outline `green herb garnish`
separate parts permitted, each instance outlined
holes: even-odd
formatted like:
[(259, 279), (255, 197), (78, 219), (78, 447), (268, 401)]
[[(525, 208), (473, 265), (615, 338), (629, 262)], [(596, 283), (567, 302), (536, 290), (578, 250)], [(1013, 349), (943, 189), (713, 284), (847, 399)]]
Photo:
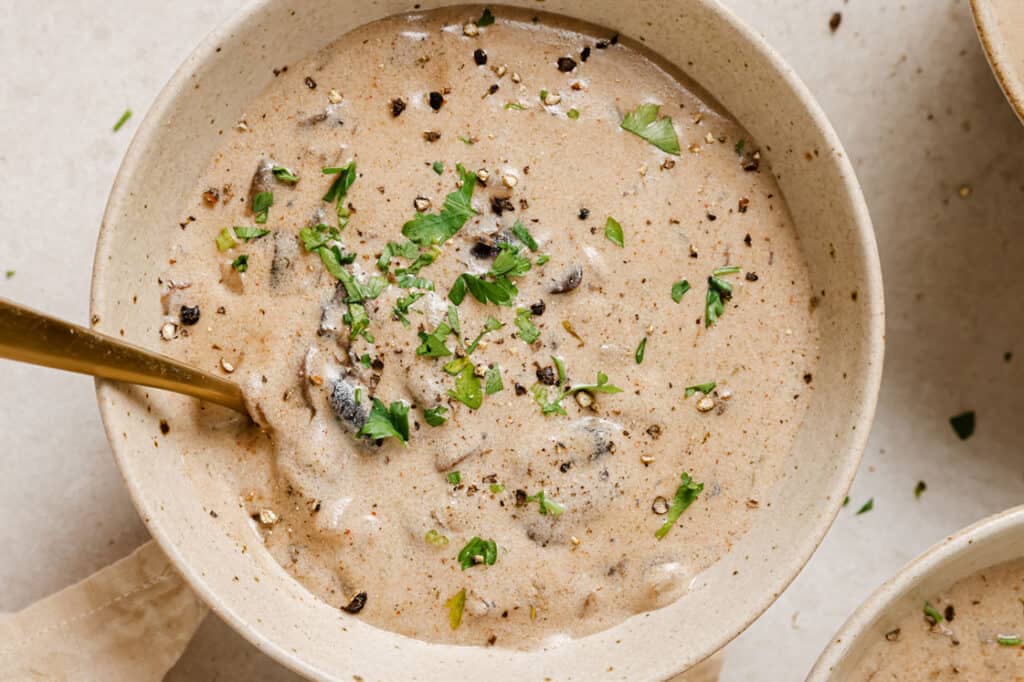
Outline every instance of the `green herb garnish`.
[(516, 312), (515, 324), (519, 332), (519, 337), (528, 344), (531, 344), (539, 338), (541, 333), (538, 327), (533, 324), (531, 320), (532, 314), (530, 310), (526, 308), (518, 308)]
[(849, 505), (850, 500), (849, 496), (845, 496), (843, 501), (842, 506), (845, 507)]
[(406, 296), (398, 298), (392, 311), (393, 316), (401, 322), (404, 326), (409, 327), (411, 323), (407, 317), (410, 311), (410, 306), (424, 295), (423, 293), (413, 292)]
[(1022, 645), (1022, 637), (1015, 635), (998, 635), (996, 639), (999, 645), (1009, 647)]
[(495, 278), (506, 277), (520, 277), (532, 268), (532, 264), (529, 259), (519, 255), (519, 247), (505, 244), (500, 245), (500, 252), (494, 261), (488, 274)]
[(10, 270), (6, 270), (5, 273), (5, 279), (10, 279), (14, 277), (16, 273), (16, 271), (12, 269)]
[(537, 266), (542, 266), (550, 261), (550, 255), (546, 254), (540, 254), (537, 258), (535, 262)]
[(484, 377), (484, 390), (486, 395), (491, 395), (500, 391), (504, 388), (499, 365), (495, 364), (493, 367), (489, 368)]
[(450, 626), (452, 630), (456, 630), (460, 626), (464, 610), (466, 595), (466, 590), (463, 588), (449, 599), (445, 602), (448, 609)]
[(613, 243), (620, 247), (624, 247), (624, 239), (623, 230), (621, 224), (613, 218), (609, 216), (606, 221), (604, 232), (606, 238)]
[(489, 487), (491, 493), (495, 494), (499, 494), (505, 490), (505, 485), (498, 483), (492, 483)]
[(916, 485), (914, 490), (914, 494), (915, 498), (920, 498), (922, 494), (926, 491), (927, 485), (925, 481), (919, 480)]
[(223, 228), (215, 240), (218, 250), (222, 252), (229, 250), (237, 245), (239, 240), (246, 242), (262, 237), (270, 233), (268, 229), (251, 227), (237, 226), (233, 228)]
[[(448, 391), (448, 395), (471, 409), (477, 409), (482, 405), (483, 397), (483, 391), (480, 378), (476, 376), (474, 367), (468, 358), (461, 358), (452, 362), (460, 364), (451, 366), (446, 366), (444, 370), (456, 375), (455, 389)], [(458, 367), (457, 373), (450, 371)]]
[(442, 405), (440, 405), (433, 408), (425, 409), (424, 412), (424, 418), (428, 425), (435, 427), (442, 425), (447, 421), (446, 415), (448, 411), (448, 408)]
[(641, 364), (644, 358), (647, 341), (647, 337), (644, 337), (639, 343), (635, 351), (634, 357), (637, 364)]
[(296, 184), (299, 180), (298, 176), (294, 174), (291, 170), (283, 166), (275, 165), (272, 169), (272, 173), (278, 181), (288, 184)]
[(475, 351), (483, 337), (488, 333), (501, 329), (505, 325), (495, 318), (489, 316), (485, 322), (484, 328), (470, 344), (466, 348), (466, 356), (470, 355)]
[(403, 225), (402, 234), (420, 247), (442, 244), (460, 230), (468, 219), (478, 213), (472, 206), (472, 195), (477, 182), (476, 174), (466, 170), (461, 164), (457, 164), (456, 168), (462, 182), (462, 186), (458, 190), (447, 195), (442, 209), (438, 214), (418, 213), (414, 218)]
[(734, 147), (735, 151), (737, 155), (742, 155), (745, 147), (746, 141), (744, 138), (740, 138), (736, 143)]
[(539, 502), (539, 513), (542, 515), (560, 516), (565, 510), (564, 506), (553, 500), (546, 497), (544, 489), (539, 492), (526, 498), (526, 502)]
[(567, 416), (567, 413), (561, 403), (564, 398), (579, 392), (612, 394), (622, 392), (621, 388), (608, 383), (608, 376), (602, 372), (598, 372), (596, 383), (592, 384), (579, 384), (566, 389), (562, 388), (566, 378), (564, 363), (560, 358), (552, 355), (552, 360), (557, 368), (559, 380), (558, 385), (554, 387), (554, 395), (547, 386), (541, 383), (535, 384), (531, 389), (535, 402), (540, 406), (543, 415), (556, 414)]
[(409, 406), (401, 401), (392, 402), (389, 409), (380, 399), (375, 397), (368, 419), (358, 432), (358, 436), (367, 436), (374, 440), (379, 440), (390, 437), (394, 437), (407, 445), (409, 437), (409, 431), (408, 416)]
[(116, 122), (113, 127), (113, 132), (118, 132), (130, 118), (132, 115), (132, 110), (127, 108)]
[(539, 98), (542, 103), (545, 103), (548, 97), (549, 93), (546, 89), (541, 89), (539, 93)]
[(458, 557), (462, 570), (481, 563), (488, 565), (493, 565), (497, 557), (497, 544), (492, 540), (484, 540), (475, 535), (459, 552)]
[(234, 226), (233, 231), (235, 236), (244, 242), (248, 242), (252, 240), (260, 238), (271, 233), (268, 229), (245, 226)]
[(720, 278), (721, 275), (735, 274), (739, 272), (740, 268), (736, 266), (727, 266), (713, 271), (713, 275), (708, 277), (708, 290), (706, 298), (705, 319), (705, 326), (710, 328), (724, 312), (724, 301), (731, 300), (733, 288), (730, 283)]
[(684, 512), (697, 498), (704, 487), (704, 483), (696, 483), (687, 472), (682, 472), (681, 477), (681, 484), (677, 489), (666, 516), (665, 522), (655, 533), (655, 537), (660, 540), (667, 535)]
[(452, 485), (459, 485), (461, 482), (461, 473), (458, 471), (451, 471), (446, 477), (447, 481)]
[(233, 260), (231, 264), (234, 270), (240, 273), (246, 272), (248, 268), (248, 255), (244, 254), (241, 254)]
[(432, 529), (426, 532), (424, 539), (427, 543), (436, 546), (447, 546), (449, 542), (448, 538), (436, 530)]
[(512, 109), (513, 110), (523, 110), (527, 109), (527, 107), (518, 102), (509, 101), (504, 105), (504, 109), (508, 110)]
[(258, 224), (263, 224), (267, 222), (270, 207), (273, 205), (274, 197), (272, 192), (265, 191), (257, 193), (253, 198), (252, 203), (252, 209), (254, 216), (254, 221)]
[(693, 396), (696, 392), (700, 392), (705, 395), (709, 394), (716, 388), (716, 382), (715, 381), (689, 386), (684, 389), (684, 394), (687, 398)]
[(511, 230), (514, 236), (527, 247), (530, 251), (535, 252), (538, 250), (538, 244), (527, 228), (518, 220), (514, 224)]
[(972, 436), (974, 432), (976, 419), (974, 411), (967, 411), (949, 418), (949, 421), (954, 431), (961, 440), (965, 440)]
[(322, 200), (327, 203), (336, 203), (336, 210), (339, 230), (343, 230), (349, 222), (350, 212), (344, 201), (348, 191), (355, 182), (357, 175), (355, 160), (343, 167), (330, 167), (321, 169), (324, 175), (334, 175), (338, 176), (332, 183)]
[(380, 271), (387, 272), (390, 268), (390, 262), (393, 257), (401, 257), (410, 260), (416, 259), (419, 254), (419, 248), (414, 242), (404, 242), (400, 243), (392, 242), (388, 242), (377, 261), (377, 266)]
[(445, 357), (453, 355), (452, 350), (446, 346), (446, 339), (453, 331), (452, 327), (446, 322), (440, 322), (434, 332), (429, 334), (423, 331), (418, 333), (421, 343), (419, 347), (415, 351), (418, 356), (435, 357)]
[(674, 283), (671, 288), (671, 296), (673, 301), (678, 304), (682, 298), (691, 288), (687, 280), (684, 279)]
[(477, 20), (476, 25), (479, 27), (485, 27), (494, 24), (495, 20), (494, 16), (489, 8), (485, 8), (479, 20)]
[(575, 120), (579, 119), (580, 113), (577, 109), (573, 108), (567, 112), (567, 117), (570, 119)]
[(638, 106), (633, 112), (627, 113), (620, 127), (638, 136), (665, 152), (674, 155), (680, 155), (680, 148), (678, 140), (671, 118), (667, 117), (657, 119), (661, 105), (646, 103)]
[(738, 274), (742, 269), (738, 266), (723, 266), (725, 267), (718, 268), (713, 271), (713, 276), (718, 277), (726, 275)]
[(460, 305), (464, 299), (467, 292), (482, 303), (492, 303), (502, 306), (511, 306), (518, 293), (516, 286), (505, 276), (497, 277), (492, 281), (463, 272), (454, 282), (447, 297), (455, 304)]
[(444, 164), (440, 161), (436, 161), (432, 163), (432, 168), (435, 173), (442, 176), (444, 169)]
[(360, 364), (365, 368), (370, 368), (372, 365), (372, 358), (368, 353), (364, 353), (359, 359)]
[(930, 602), (926, 601), (923, 607), (923, 612), (926, 618), (934, 625), (944, 620), (942, 615)]
[(858, 515), (866, 513), (872, 510), (874, 505), (873, 496), (860, 507), (856, 513)]

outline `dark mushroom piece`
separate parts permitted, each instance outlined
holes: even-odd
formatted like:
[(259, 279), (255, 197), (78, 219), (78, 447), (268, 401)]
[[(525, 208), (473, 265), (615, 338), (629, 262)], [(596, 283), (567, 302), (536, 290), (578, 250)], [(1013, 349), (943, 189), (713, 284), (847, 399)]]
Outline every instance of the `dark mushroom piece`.
[(258, 193), (272, 191), (274, 178), (273, 174), (274, 162), (268, 158), (262, 158), (258, 164), (251, 181), (249, 192), (249, 203), (250, 207), (253, 199)]
[(367, 593), (364, 591), (356, 594), (347, 605), (342, 607), (343, 610), (351, 614), (357, 614), (363, 609), (367, 601)]
[(368, 416), (366, 411), (360, 403), (356, 401), (355, 393), (356, 389), (342, 377), (332, 382), (329, 397), (329, 402), (332, 410), (337, 418), (344, 423), (346, 427), (354, 431), (360, 430), (367, 420)]
[(553, 294), (561, 294), (570, 292), (574, 290), (581, 284), (583, 275), (582, 267), (578, 264), (573, 264), (561, 279), (553, 285), (549, 292)]

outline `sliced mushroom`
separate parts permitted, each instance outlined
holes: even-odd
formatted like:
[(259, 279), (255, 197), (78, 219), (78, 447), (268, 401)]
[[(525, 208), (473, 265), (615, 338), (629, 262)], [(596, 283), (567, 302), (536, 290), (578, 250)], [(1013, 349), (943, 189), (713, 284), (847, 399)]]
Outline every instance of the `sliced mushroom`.
[(273, 238), (273, 246), (274, 252), (271, 264), (270, 275), (270, 288), (277, 293), (288, 293), (285, 289), (295, 281), (294, 267), (299, 257), (299, 246), (295, 236), (275, 231)]
[(553, 285), (548, 291), (553, 294), (561, 294), (570, 292), (576, 289), (582, 283), (583, 271), (582, 267), (578, 264), (573, 264), (565, 273), (562, 278)]
[(331, 382), (330, 388), (329, 401), (332, 410), (336, 416), (344, 425), (348, 429), (354, 432), (359, 430), (366, 423), (368, 415), (365, 409), (356, 399), (355, 392), (358, 387), (354, 386), (342, 376)]
[(258, 164), (253, 176), (250, 184), (248, 205), (251, 209), (253, 199), (258, 193), (271, 191), (274, 178), (273, 174), (274, 162), (268, 158), (262, 158)]

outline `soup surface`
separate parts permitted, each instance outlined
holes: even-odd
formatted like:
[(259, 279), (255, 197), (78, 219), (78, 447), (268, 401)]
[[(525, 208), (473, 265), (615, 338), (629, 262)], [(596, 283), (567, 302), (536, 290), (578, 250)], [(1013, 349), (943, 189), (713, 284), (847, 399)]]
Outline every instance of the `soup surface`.
[(1024, 680), (1024, 560), (1014, 560), (982, 571), (960, 581), (919, 608), (913, 609), (894, 622), (894, 627), (875, 643), (857, 671), (857, 680), (880, 682), (884, 680)]
[(163, 279), (163, 349), (243, 384), (261, 429), (203, 410), (186, 456), (196, 475), (225, 481), (252, 522), (252, 537), (240, 540), (240, 552), (260, 539), (281, 566), (317, 596), (379, 627), (430, 641), (526, 648), (592, 633), (680, 598), (696, 575), (726, 553), (764, 510), (767, 491), (782, 471), (814, 386), (817, 339), (808, 274), (786, 206), (750, 135), (679, 73), (613, 33), (548, 15), (464, 7), (390, 18), (359, 28), (303, 62), (285, 66), (234, 127), (184, 203)]

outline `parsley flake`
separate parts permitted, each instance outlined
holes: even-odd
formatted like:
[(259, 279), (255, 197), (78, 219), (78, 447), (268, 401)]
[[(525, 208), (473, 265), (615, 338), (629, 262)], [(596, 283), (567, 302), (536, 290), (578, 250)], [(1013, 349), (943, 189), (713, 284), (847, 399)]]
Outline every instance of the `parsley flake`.
[(476, 25), (479, 27), (485, 27), (494, 24), (495, 18), (490, 9), (491, 8), (485, 8), (479, 20), (477, 20)]
[(538, 244), (527, 228), (517, 219), (511, 230), (514, 236), (527, 247), (530, 251), (535, 252), (538, 250)]
[(273, 205), (274, 197), (272, 192), (265, 191), (257, 193), (253, 198), (252, 203), (252, 211), (254, 215), (254, 221), (258, 224), (263, 224), (267, 222), (270, 207)]
[(678, 304), (686, 293), (690, 290), (691, 286), (687, 280), (683, 279), (673, 284), (671, 288), (671, 297), (674, 302)]
[(442, 175), (444, 170), (444, 164), (440, 161), (435, 161), (432, 165), (433, 171), (438, 175)]
[(494, 540), (484, 540), (475, 535), (460, 551), (458, 555), (458, 560), (463, 570), (480, 563), (488, 565), (492, 565), (496, 562), (497, 556), (497, 546)]
[(949, 421), (957, 436), (962, 440), (966, 440), (972, 436), (975, 430), (975, 425), (976, 417), (974, 411), (967, 411), (949, 418)]
[(466, 170), (461, 164), (457, 164), (456, 168), (462, 182), (462, 186), (458, 190), (447, 195), (443, 207), (438, 214), (417, 213), (415, 217), (403, 225), (402, 233), (407, 239), (421, 247), (443, 244), (461, 229), (467, 220), (478, 213), (472, 206), (472, 195), (477, 182), (476, 174)]
[(499, 365), (495, 364), (493, 367), (489, 368), (484, 377), (484, 390), (486, 395), (491, 395), (500, 391), (504, 388)]
[(241, 254), (233, 260), (231, 264), (233, 269), (240, 273), (246, 272), (248, 268), (248, 255), (244, 254)]
[(530, 310), (526, 308), (518, 308), (516, 312), (515, 324), (519, 332), (519, 336), (525, 343), (530, 344), (534, 343), (540, 336), (541, 332), (531, 321), (532, 314)]
[(867, 500), (860, 508), (856, 513), (856, 515), (860, 515), (868, 512), (872, 510), (874, 506), (874, 502), (873, 497)]
[(637, 347), (634, 356), (636, 364), (641, 364), (644, 358), (647, 341), (647, 337), (644, 337), (639, 343)]
[(445, 602), (449, 613), (449, 620), (451, 629), (455, 630), (460, 626), (464, 610), (466, 595), (466, 590), (463, 588)]
[(916, 485), (914, 491), (914, 495), (916, 499), (919, 499), (923, 493), (927, 490), (927, 485), (925, 481), (919, 480)]
[(999, 645), (1008, 647), (1019, 646), (1022, 644), (1022, 637), (1015, 635), (998, 635), (996, 639)]
[(638, 106), (634, 111), (627, 113), (621, 124), (621, 128), (638, 136), (665, 152), (674, 155), (680, 155), (680, 148), (678, 139), (670, 117), (657, 118), (660, 110), (660, 104), (646, 103)]
[(277, 180), (286, 184), (295, 184), (299, 181), (299, 177), (293, 173), (290, 169), (279, 165), (272, 166), (272, 173)]
[(688, 472), (682, 472), (681, 477), (681, 484), (677, 489), (666, 516), (665, 522), (655, 533), (655, 537), (660, 540), (666, 536), (674, 526), (684, 512), (697, 498), (703, 489), (705, 484), (694, 482)]
[(542, 515), (560, 516), (565, 511), (565, 507), (554, 500), (546, 497), (544, 489), (539, 492), (526, 498), (526, 502), (539, 502), (539, 513)]
[(455, 389), (448, 391), (448, 395), (473, 410), (477, 409), (482, 405), (483, 397), (483, 390), (480, 379), (475, 373), (475, 369), (468, 358), (461, 358), (453, 362), (459, 363), (457, 373), (451, 371), (447, 365), (445, 369), (450, 373), (456, 374)]
[(942, 615), (930, 602), (926, 601), (925, 602), (922, 609), (926, 619), (934, 625), (944, 620)]
[(409, 406), (401, 401), (392, 402), (390, 407), (386, 407), (380, 399), (375, 397), (368, 419), (358, 432), (358, 436), (367, 436), (374, 440), (379, 440), (390, 437), (394, 437), (407, 445), (409, 437), (409, 431), (408, 416)]
[(604, 232), (605, 237), (610, 241), (620, 247), (624, 247), (624, 236), (621, 224), (613, 218), (609, 216), (606, 221)]
[(461, 473), (458, 471), (451, 471), (446, 477), (447, 481), (452, 485), (459, 485), (461, 482)]
[(424, 412), (424, 418), (428, 425), (435, 427), (440, 426), (447, 421), (446, 413), (448, 412), (448, 408), (442, 405), (440, 405), (433, 408), (425, 409)]
[(321, 169), (324, 175), (334, 175), (338, 176), (332, 183), (322, 200), (327, 203), (336, 203), (336, 212), (338, 220), (338, 227), (341, 231), (347, 226), (350, 216), (350, 211), (344, 202), (348, 191), (354, 183), (357, 177), (355, 160), (343, 167), (330, 167)]
[(116, 122), (113, 127), (113, 132), (118, 132), (125, 124), (129, 120), (133, 113), (131, 109), (126, 109), (120, 117)]
[(684, 389), (685, 393), (684, 392), (685, 397), (689, 398), (697, 392), (700, 392), (705, 395), (709, 394), (716, 388), (716, 382), (712, 381), (706, 383), (689, 386)]

